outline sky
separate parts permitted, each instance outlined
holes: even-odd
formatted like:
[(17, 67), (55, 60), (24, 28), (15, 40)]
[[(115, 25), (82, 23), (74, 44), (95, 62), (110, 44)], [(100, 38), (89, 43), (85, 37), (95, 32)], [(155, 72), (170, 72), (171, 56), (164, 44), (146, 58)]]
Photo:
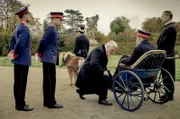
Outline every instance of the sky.
[(180, 0), (18, 0), (25, 4), (30, 4), (29, 10), (33, 15), (35, 18), (39, 18), (42, 22), (46, 17), (48, 13), (53, 12), (64, 12), (64, 10), (69, 9), (78, 10), (83, 14), (84, 18), (93, 16), (97, 14), (99, 15), (98, 28), (98, 30), (107, 35), (110, 31), (110, 25), (111, 21), (118, 17), (124, 16), (130, 20), (130, 24), (131, 28), (141, 29), (141, 25), (143, 21), (147, 18), (156, 17), (161, 17), (163, 11), (168, 10), (172, 11), (173, 15), (174, 15), (173, 20), (174, 21), (180, 21)]

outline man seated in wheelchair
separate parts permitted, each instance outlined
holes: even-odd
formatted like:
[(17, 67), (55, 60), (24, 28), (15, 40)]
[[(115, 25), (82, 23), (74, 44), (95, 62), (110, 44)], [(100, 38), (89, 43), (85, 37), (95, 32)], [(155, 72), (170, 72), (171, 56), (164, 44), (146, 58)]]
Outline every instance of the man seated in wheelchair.
[(141, 30), (138, 30), (136, 40), (136, 46), (134, 50), (132, 55), (131, 56), (125, 55), (123, 55), (120, 59), (118, 63), (118, 65), (113, 77), (115, 77), (118, 73), (119, 72), (124, 69), (122, 66), (119, 65), (122, 64), (125, 66), (130, 66), (136, 62), (137, 59), (138, 61), (138, 57), (139, 58), (145, 53), (151, 50), (155, 50), (156, 48), (152, 45), (149, 43), (148, 39), (149, 39), (151, 34)]

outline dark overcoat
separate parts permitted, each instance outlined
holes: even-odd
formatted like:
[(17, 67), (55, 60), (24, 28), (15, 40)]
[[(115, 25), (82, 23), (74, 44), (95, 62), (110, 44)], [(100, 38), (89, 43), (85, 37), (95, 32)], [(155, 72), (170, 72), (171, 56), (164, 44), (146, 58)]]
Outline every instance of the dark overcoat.
[[(177, 33), (175, 23), (172, 22), (172, 23), (166, 25), (161, 33), (159, 38), (157, 42), (158, 49), (166, 50), (166, 52), (167, 56), (174, 57), (174, 52), (176, 40)], [(162, 67), (169, 71), (173, 78), (175, 79), (175, 60), (173, 59), (171, 60), (165, 60), (165, 61)]]
[(129, 57), (122, 59), (121, 62), (127, 65), (131, 65), (136, 62), (136, 60), (140, 57), (145, 53), (150, 50), (155, 50), (156, 48), (152, 45), (150, 44), (148, 40), (145, 40), (141, 42), (134, 50), (133, 54)]
[(89, 44), (90, 44), (88, 39), (87, 38), (84, 34), (82, 34), (76, 38), (74, 48), (74, 54), (75, 52), (76, 56), (80, 56), (86, 58), (89, 51)]
[(103, 44), (102, 46), (96, 47), (88, 56), (79, 72), (76, 84), (77, 87), (84, 90), (91, 92), (93, 92), (97, 89), (98, 90), (103, 84), (104, 77), (103, 72), (107, 70), (107, 65), (108, 61), (106, 53), (105, 47)]

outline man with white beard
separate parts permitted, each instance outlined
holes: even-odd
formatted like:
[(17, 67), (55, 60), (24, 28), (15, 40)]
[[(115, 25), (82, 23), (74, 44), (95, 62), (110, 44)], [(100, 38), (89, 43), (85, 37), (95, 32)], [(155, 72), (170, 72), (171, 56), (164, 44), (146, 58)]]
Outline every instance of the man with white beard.
[(136, 46), (134, 50), (132, 55), (130, 56), (122, 56), (120, 61), (119, 61), (117, 70), (115, 71), (114, 76), (116, 76), (116, 74), (121, 70), (121, 66), (120, 68), (119, 64), (122, 63), (128, 66), (134, 64), (138, 58), (142, 56), (142, 55), (150, 50), (154, 50), (156, 49), (153, 45), (149, 43), (148, 39), (149, 39), (151, 34), (141, 30), (138, 30), (136, 41)]

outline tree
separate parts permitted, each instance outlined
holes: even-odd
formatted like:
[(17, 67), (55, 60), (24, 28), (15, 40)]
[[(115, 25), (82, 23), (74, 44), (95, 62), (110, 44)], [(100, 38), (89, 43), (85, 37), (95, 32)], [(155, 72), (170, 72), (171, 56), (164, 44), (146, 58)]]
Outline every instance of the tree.
[(147, 18), (142, 24), (143, 28), (142, 26), (143, 30), (144, 30), (148, 32), (155, 33), (161, 32), (163, 27), (161, 20), (161, 18), (160, 17), (156, 18), (157, 17), (153, 17), (151, 18)]
[(79, 27), (84, 21), (84, 16), (83, 18), (82, 13), (79, 12), (81, 11), (77, 10), (67, 9), (64, 11), (66, 15), (64, 15), (64, 21), (65, 19), (64, 23), (69, 27), (69, 31), (74, 34), (77, 30), (78, 32)]
[(23, 6), (22, 2), (21, 2), (17, 0), (1, 0), (0, 3), (0, 12), (1, 10), (0, 15), (1, 27), (6, 28), (14, 28), (14, 27), (17, 22), (17, 18), (16, 18), (14, 13), (21, 7)]
[(122, 32), (130, 30), (131, 28), (129, 25), (130, 19), (129, 21), (126, 17), (122, 16), (123, 17), (116, 17), (110, 24), (110, 26), (111, 32), (115, 32), (113, 33), (118, 34), (120, 32)]
[(176, 22), (177, 33), (178, 32), (180, 32), (180, 22)]

